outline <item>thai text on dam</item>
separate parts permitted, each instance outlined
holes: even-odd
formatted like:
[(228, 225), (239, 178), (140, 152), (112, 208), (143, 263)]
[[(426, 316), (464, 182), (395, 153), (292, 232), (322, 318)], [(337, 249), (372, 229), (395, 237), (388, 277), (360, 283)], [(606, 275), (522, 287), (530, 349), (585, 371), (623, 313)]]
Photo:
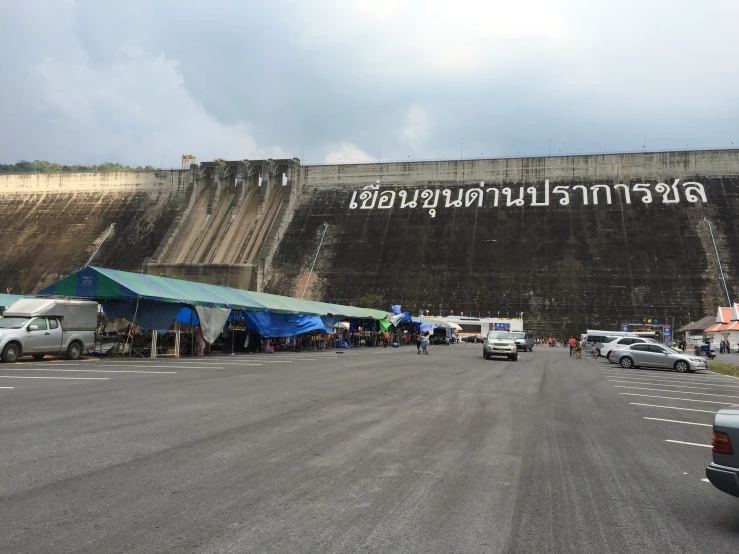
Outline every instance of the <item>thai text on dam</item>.
[(486, 187), (484, 181), (472, 186), (466, 185), (450, 188), (418, 188), (407, 190), (380, 189), (380, 184), (366, 186), (360, 191), (353, 191), (348, 207), (362, 210), (399, 208), (426, 209), (431, 217), (435, 217), (437, 208), (525, 207), (547, 207), (551, 204), (564, 206), (573, 205), (601, 205), (643, 203), (677, 204), (683, 201), (690, 203), (706, 203), (707, 199), (704, 187), (701, 183), (690, 181), (682, 182), (675, 178), (671, 184), (661, 182), (653, 185), (649, 183), (624, 184), (566, 185), (556, 185), (552, 187), (549, 180), (545, 180), (543, 186), (524, 186)]

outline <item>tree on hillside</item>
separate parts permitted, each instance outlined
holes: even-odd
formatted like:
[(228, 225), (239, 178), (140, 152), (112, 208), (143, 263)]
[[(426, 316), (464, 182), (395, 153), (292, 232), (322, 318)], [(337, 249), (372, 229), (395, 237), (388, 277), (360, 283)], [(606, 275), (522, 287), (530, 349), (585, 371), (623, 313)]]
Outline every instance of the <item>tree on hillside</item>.
[(152, 165), (148, 165), (144, 167), (138, 165), (136, 168), (113, 162), (105, 162), (101, 164), (92, 166), (80, 165), (67, 165), (40, 160), (30, 161), (22, 160), (14, 164), (0, 164), (0, 174), (37, 173), (80, 172), (94, 172), (137, 171), (151, 171), (155, 169)]
[(367, 293), (357, 298), (355, 305), (359, 307), (376, 309), (388, 311), (388, 303), (383, 295), (378, 293)]

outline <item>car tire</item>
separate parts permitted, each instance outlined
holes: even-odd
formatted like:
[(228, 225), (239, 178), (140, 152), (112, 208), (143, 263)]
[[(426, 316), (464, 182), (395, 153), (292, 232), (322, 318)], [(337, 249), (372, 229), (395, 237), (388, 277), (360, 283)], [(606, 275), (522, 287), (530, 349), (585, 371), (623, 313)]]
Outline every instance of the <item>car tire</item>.
[(675, 363), (674, 367), (677, 372), (681, 373), (685, 373), (691, 371), (690, 366), (687, 361), (680, 360)]
[(5, 348), (2, 353), (2, 361), (8, 363), (12, 363), (16, 362), (20, 358), (21, 352), (20, 346), (16, 343), (9, 343)]
[(37, 361), (43, 360), (45, 356), (44, 354), (32, 354), (33, 358)]
[(80, 358), (82, 354), (82, 344), (76, 341), (69, 345), (67, 352), (67, 358), (70, 360), (76, 360)]
[(509, 358), (510, 360), (516, 362), (518, 358), (518, 353), (514, 354)]
[(489, 355), (484, 349), (483, 353), (483, 357), (485, 360), (489, 360), (490, 358), (489, 359)]
[(633, 359), (628, 356), (625, 356), (621, 358), (619, 362), (621, 366), (622, 367), (626, 369), (631, 369), (635, 367), (634, 364)]

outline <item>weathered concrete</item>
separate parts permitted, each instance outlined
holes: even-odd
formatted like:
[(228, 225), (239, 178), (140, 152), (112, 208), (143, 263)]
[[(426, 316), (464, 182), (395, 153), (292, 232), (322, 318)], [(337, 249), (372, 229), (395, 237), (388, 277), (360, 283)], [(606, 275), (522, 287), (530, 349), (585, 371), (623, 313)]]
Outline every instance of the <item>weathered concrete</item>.
[[(267, 291), (294, 295), (304, 284), (326, 221), (331, 224), (316, 265), (313, 297), (350, 304), (365, 292), (377, 292), (408, 309), (453, 310), (468, 312), (524, 313), (528, 326), (537, 331), (564, 335), (590, 327), (616, 328), (623, 320), (649, 318), (687, 320), (687, 314), (709, 312), (726, 299), (717, 279), (715, 256), (703, 217), (712, 220), (733, 298), (739, 266), (739, 234), (734, 221), (739, 196), (739, 150), (720, 151), (383, 164), (304, 167), (299, 200), (271, 268)], [(420, 191), (448, 191), (449, 197), (440, 196), (433, 215), (421, 206), (400, 208), (397, 196), (391, 209), (362, 209), (362, 201), (352, 205), (366, 186), (378, 185), (379, 191), (408, 192), (408, 198)], [(531, 206), (528, 189), (534, 186), (540, 202), (546, 180), (551, 188), (562, 186), (571, 192), (566, 206), (563, 197), (552, 195), (548, 206)], [(484, 203), (452, 205), (457, 196), (479, 186), (481, 180), (488, 191)], [(661, 181), (671, 186), (676, 178), (682, 195), (679, 203), (665, 203), (655, 189)], [(687, 202), (683, 186), (694, 180), (704, 185), (707, 201)], [(632, 188), (642, 182), (654, 194), (651, 204)], [(507, 205), (506, 186), (511, 200), (525, 194), (523, 205)], [(630, 187), (631, 197), (625, 198), (617, 184)], [(498, 206), (493, 205), (493, 188), (501, 195)], [(591, 187), (600, 185), (598, 206)], [(584, 206), (579, 186), (590, 201)], [(606, 204), (605, 187), (612, 201)]]
[[(538, 158), (318, 166), (300, 167), (298, 160), (266, 160), (200, 164), (188, 171), (0, 176), (0, 231), (6, 239), (0, 258), (0, 284), (17, 292), (20, 271), (26, 271), (30, 291), (80, 267), (113, 221), (117, 228), (94, 260), (99, 266), (191, 277), (206, 281), (291, 295), (301, 294), (326, 221), (330, 226), (305, 297), (352, 303), (365, 292), (377, 292), (411, 310), (523, 313), (528, 326), (541, 332), (568, 334), (589, 327), (613, 328), (625, 319), (674, 318), (676, 323), (687, 320), (687, 314), (709, 313), (725, 301), (704, 216), (712, 221), (732, 297), (739, 297), (739, 230), (735, 225), (739, 179), (739, 150), (724, 150)], [(690, 181), (704, 186), (706, 200), (685, 197)], [(419, 197), (416, 207), (399, 207), (424, 190), (436, 200)], [(669, 189), (677, 179), (679, 202), (671, 201)], [(532, 205), (534, 191), (540, 204), (546, 190), (550, 193), (547, 205)], [(568, 198), (554, 190), (565, 186)]]
[(139, 271), (145, 258), (152, 255), (180, 211), (187, 205), (191, 189), (188, 171), (156, 171), (150, 172), (0, 175), (0, 235), (4, 239), (0, 254), (0, 287), (19, 293), (22, 285), (28, 293), (82, 267), (106, 233), (111, 223), (115, 224), (114, 230), (96, 254), (93, 264), (118, 269)]
[[(262, 266), (264, 257), (268, 255), (295, 181), (299, 176), (297, 163), (293, 160), (265, 160), (248, 162), (207, 163), (191, 167), (191, 174), (196, 192), (190, 205), (182, 217), (175, 221), (157, 253), (146, 264), (146, 272), (152, 274), (165, 273), (182, 276), (188, 275), (210, 283), (241, 288), (257, 288), (256, 267)], [(233, 271), (226, 270), (229, 265), (239, 269)]]

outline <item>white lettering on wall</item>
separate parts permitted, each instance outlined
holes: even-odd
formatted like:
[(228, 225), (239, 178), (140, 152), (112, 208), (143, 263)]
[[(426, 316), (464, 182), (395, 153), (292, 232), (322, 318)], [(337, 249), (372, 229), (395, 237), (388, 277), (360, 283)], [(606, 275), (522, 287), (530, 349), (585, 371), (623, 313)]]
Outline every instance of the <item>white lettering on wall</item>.
[(391, 209), (396, 207), (396, 195), (399, 208), (419, 208), (427, 210), (430, 217), (435, 217), (438, 209), (499, 207), (503, 208), (528, 207), (550, 207), (550, 195), (561, 195), (553, 198), (562, 206), (574, 205), (597, 206), (617, 204), (622, 205), (631, 205), (633, 192), (633, 202), (640, 201), (644, 204), (677, 204), (684, 200), (690, 203), (707, 203), (704, 185), (696, 182), (685, 182), (680, 186), (679, 178), (670, 183), (658, 183), (652, 187), (651, 183), (637, 183), (632, 186), (621, 183), (613, 185), (600, 184), (589, 186), (578, 184), (573, 186), (561, 185), (550, 187), (550, 180), (545, 180), (542, 186), (486, 188), (484, 181), (476, 185), (440, 189), (434, 188), (399, 190), (394, 187), (380, 191), (380, 185), (367, 185), (360, 191), (352, 192), (349, 207), (353, 210)]

